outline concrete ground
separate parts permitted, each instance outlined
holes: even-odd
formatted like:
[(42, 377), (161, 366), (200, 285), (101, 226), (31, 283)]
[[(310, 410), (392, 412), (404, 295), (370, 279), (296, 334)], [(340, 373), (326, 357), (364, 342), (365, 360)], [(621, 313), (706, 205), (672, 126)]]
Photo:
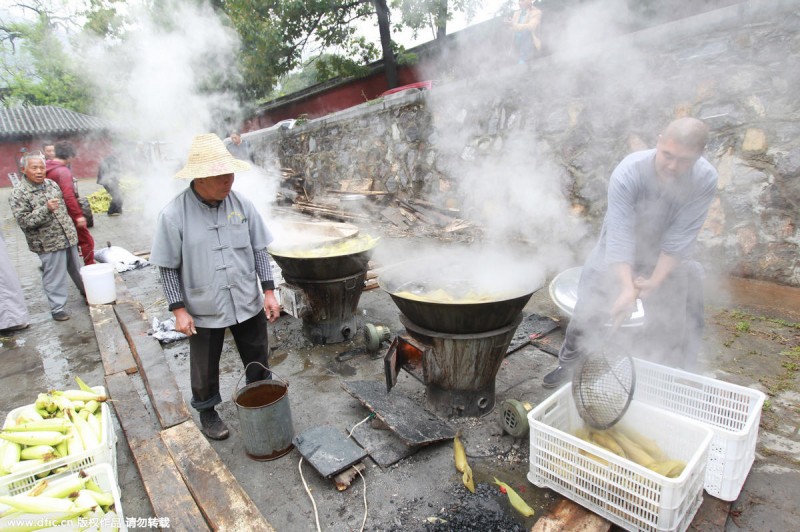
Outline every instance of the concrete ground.
[[(315, 499), (321, 530), (360, 530), (367, 500), (366, 530), (420, 530), (439, 526), (441, 518), (476, 509), (483, 519), (451, 529), (528, 529), (561, 497), (549, 490), (539, 489), (528, 482), (528, 437), (516, 439), (503, 432), (496, 410), (485, 418), (453, 420), (449, 424), (461, 431), (479, 493), (468, 496), (453, 465), (452, 443), (433, 444), (394, 465), (383, 469), (367, 458), (364, 478), (345, 491), (337, 491), (331, 481), (322, 478), (306, 461), (299, 468), (300, 456), (297, 450), (269, 463), (247, 459), (239, 433), (236, 408), (230, 399), (243, 372), (231, 338), (227, 340), (221, 364), (223, 401), (219, 411), (232, 430), (230, 439), (212, 444), (224, 462), (276, 531), (315, 530), (314, 510), (303, 486), (300, 470)], [(800, 526), (795, 491), (800, 482), (800, 419), (798, 373), (800, 366), (800, 321), (797, 291), (779, 288), (767, 298), (757, 284), (753, 298), (747, 288), (710, 301), (707, 310), (708, 327), (702, 373), (769, 393), (761, 423), (756, 460), (739, 498), (729, 506), (708, 496), (692, 527), (697, 530), (755, 531), (796, 529)], [(64, 323), (52, 321), (41, 287), (38, 258), (28, 251), (24, 238), (7, 208), (8, 189), (0, 189), (1, 230), (25, 291), (31, 318), (30, 329), (0, 337), (0, 414), (33, 401), (39, 391), (72, 387), (76, 374), (91, 384), (103, 384), (103, 370), (88, 309), (73, 286), (68, 307), (72, 319)], [(289, 396), (295, 433), (327, 423), (346, 434), (370, 413), (341, 388), (345, 380), (384, 380), (382, 361), (363, 355), (338, 363), (334, 355), (355, 345), (310, 346), (302, 337), (299, 321), (285, 314), (270, 328), (273, 372), (290, 382)], [(541, 377), (555, 364), (552, 356), (529, 345), (505, 359), (496, 380), (497, 404), (510, 397), (536, 405), (551, 393), (540, 386)], [(142, 210), (131, 204), (122, 216), (113, 218), (97, 213), (92, 231), (98, 246), (108, 242), (132, 251), (148, 250), (151, 236), (141, 218)], [(118, 475), (126, 517), (152, 517), (152, 510), (121, 430), (117, 427)], [(131, 295), (142, 303), (149, 317), (169, 317), (155, 267), (149, 267), (121, 274)], [(386, 324), (393, 333), (402, 330), (396, 307), (381, 289), (364, 292), (359, 305), (359, 323)], [(187, 341), (165, 345), (164, 354), (188, 405), (190, 397)], [(505, 497), (490, 486), (494, 476), (513, 486), (537, 512), (535, 516), (523, 519), (512, 509)], [(424, 387), (407, 374), (402, 372), (396, 390), (424, 404)], [(536, 293), (524, 312), (556, 316), (545, 289)], [(96, 187), (88, 181), (79, 185), (85, 195)]]

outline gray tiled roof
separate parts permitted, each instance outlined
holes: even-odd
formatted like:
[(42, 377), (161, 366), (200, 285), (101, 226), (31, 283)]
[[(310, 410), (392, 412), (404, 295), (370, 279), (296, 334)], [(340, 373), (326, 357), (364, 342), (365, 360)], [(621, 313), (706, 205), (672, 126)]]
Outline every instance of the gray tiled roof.
[(109, 128), (108, 124), (99, 118), (52, 106), (37, 106), (33, 107), (16, 107), (12, 108), (0, 107), (0, 138), (7, 139), (66, 135), (104, 130)]

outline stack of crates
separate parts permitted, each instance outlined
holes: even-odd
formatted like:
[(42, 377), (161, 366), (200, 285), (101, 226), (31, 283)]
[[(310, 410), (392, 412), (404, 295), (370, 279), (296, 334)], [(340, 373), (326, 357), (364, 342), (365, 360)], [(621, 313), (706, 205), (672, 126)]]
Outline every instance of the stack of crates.
[(574, 436), (577, 429), (583, 425), (572, 398), (571, 384), (564, 386), (528, 414), (530, 429), (530, 481), (537, 486), (551, 488), (627, 530), (682, 531), (688, 528), (702, 501), (703, 488), (710, 495), (728, 501), (737, 499), (753, 462), (764, 394), (759, 391), (641, 360), (634, 359), (636, 383), (631, 406), (621, 422), (655, 439), (668, 456), (687, 462), (684, 472), (677, 478), (667, 478)]
[(754, 460), (758, 431), (765, 395), (760, 391), (641, 360), (634, 359), (636, 378), (634, 399), (702, 423), (711, 428), (714, 434), (710, 447), (705, 479), (705, 489), (708, 494), (726, 501), (733, 501), (737, 499)]

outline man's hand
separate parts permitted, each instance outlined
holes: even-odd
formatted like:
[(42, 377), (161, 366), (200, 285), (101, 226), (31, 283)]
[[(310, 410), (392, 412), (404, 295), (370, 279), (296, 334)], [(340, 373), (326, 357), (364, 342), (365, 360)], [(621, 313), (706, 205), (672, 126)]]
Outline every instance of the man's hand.
[(81, 217), (76, 218), (74, 222), (76, 227), (79, 228), (86, 228), (87, 226), (87, 221), (85, 217), (81, 216)]
[(631, 285), (625, 285), (612, 306), (611, 317), (613, 325), (618, 327), (626, 320), (628, 319), (636, 308), (636, 300), (639, 292)]
[(193, 318), (185, 308), (179, 308), (172, 311), (176, 319), (175, 330), (189, 336), (196, 334), (196, 331)]
[(47, 208), (52, 212), (56, 212), (54, 211), (57, 210), (60, 203), (59, 199), (54, 198), (49, 200), (48, 200), (46, 204)]
[(280, 316), (280, 306), (275, 298), (273, 290), (265, 290), (264, 293), (264, 308), (268, 319), (270, 323), (275, 322)]
[(637, 277), (634, 281), (634, 286), (639, 290), (640, 296), (643, 300), (647, 298), (650, 294), (658, 288), (658, 283), (652, 280), (652, 278)]

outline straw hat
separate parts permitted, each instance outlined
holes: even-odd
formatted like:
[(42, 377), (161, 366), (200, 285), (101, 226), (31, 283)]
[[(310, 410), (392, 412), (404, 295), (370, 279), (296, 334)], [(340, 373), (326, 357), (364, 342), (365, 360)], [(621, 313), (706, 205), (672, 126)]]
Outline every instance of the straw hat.
[(188, 179), (203, 178), (249, 170), (251, 168), (249, 163), (235, 158), (227, 149), (220, 138), (215, 134), (209, 133), (195, 136), (192, 142), (186, 164), (174, 177), (180, 179)]

